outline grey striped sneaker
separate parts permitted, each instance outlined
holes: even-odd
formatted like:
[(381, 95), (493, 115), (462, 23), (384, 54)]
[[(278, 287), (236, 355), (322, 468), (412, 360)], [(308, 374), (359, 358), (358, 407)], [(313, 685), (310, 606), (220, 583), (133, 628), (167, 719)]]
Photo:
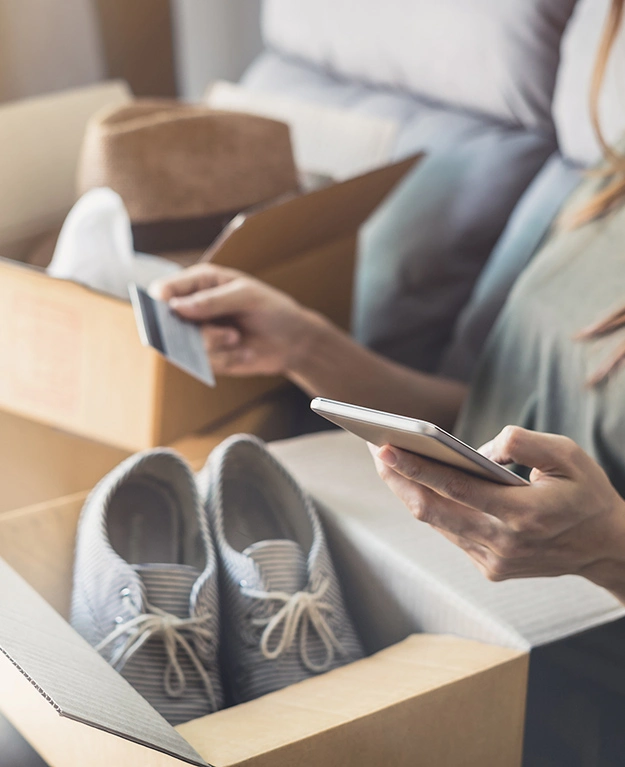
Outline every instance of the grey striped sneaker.
[(71, 624), (173, 725), (211, 713), (224, 705), (218, 665), (219, 622), (216, 559), (206, 519), (193, 474), (181, 456), (170, 450), (156, 449), (133, 455), (108, 474), (91, 492), (82, 510), (77, 537)]
[(206, 504), (220, 564), (221, 601), (223, 626), (222, 640), (225, 668), (234, 703), (249, 700), (362, 657), (362, 648), (346, 609), (318, 516), (311, 499), (258, 439), (245, 435), (237, 435), (228, 439), (213, 451), (198, 480)]

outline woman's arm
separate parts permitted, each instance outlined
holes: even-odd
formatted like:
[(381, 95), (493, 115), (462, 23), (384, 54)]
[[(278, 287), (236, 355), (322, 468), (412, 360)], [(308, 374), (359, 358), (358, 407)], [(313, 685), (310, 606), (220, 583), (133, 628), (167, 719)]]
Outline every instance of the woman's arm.
[(201, 264), (153, 285), (150, 292), (157, 298), (169, 301), (171, 307), (183, 317), (202, 324), (205, 341), (216, 374), (241, 376), (283, 374), (310, 395), (326, 397), (431, 420), (445, 428), (452, 426), (466, 394), (466, 387), (462, 384), (417, 372), (391, 362), (361, 346), (322, 316), (303, 307), (285, 294), (251, 277), (236, 271), (208, 264)]
[(533, 432), (510, 425), (480, 451), (500, 464), (513, 463), (533, 467), (528, 487), (512, 487), (499, 485), (388, 446), (375, 451), (378, 472), (416, 518), (429, 524), (466, 551), (481, 571), (491, 580), (571, 574), (580, 575), (609, 590), (625, 604), (625, 502), (614, 489), (604, 471), (573, 440), (560, 436)]
[(416, 371), (390, 361), (358, 344), (349, 336), (324, 318), (312, 316), (301, 352), (287, 372), (287, 376), (311, 396), (321, 396), (377, 409), (429, 420), (446, 429), (451, 429), (466, 395), (467, 388), (464, 384)]

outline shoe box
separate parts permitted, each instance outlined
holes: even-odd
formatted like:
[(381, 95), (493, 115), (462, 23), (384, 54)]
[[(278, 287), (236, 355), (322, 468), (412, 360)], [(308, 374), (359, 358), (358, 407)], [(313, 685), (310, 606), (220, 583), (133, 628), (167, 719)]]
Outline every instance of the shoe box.
[[(71, 282), (49, 278), (42, 269), (19, 262), (14, 257), (25, 255), (26, 245), (61, 223), (73, 196), (71, 183), (85, 122), (98, 105), (128, 100), (130, 94), (121, 86), (107, 86), (0, 107), (0, 141), (12, 144), (19, 132), (20, 162), (4, 159), (8, 165), (0, 175), (7, 187), (0, 195), (13, 199), (0, 228), (0, 255), (10, 255), (0, 260), (0, 408), (127, 450), (137, 450), (170, 442), (187, 433), (211, 425), (283, 384), (282, 380), (265, 378), (220, 380), (213, 390), (169, 364), (153, 350), (141, 346), (130, 304)], [(211, 249), (211, 261), (252, 273), (344, 326), (349, 322), (355, 247), (359, 226), (418, 160), (412, 158), (348, 180), (238, 215)], [(64, 114), (72, 121), (71, 142), (63, 130)], [(31, 201), (33, 185), (36, 190), (36, 205)], [(59, 200), (66, 201), (66, 209), (59, 210)]]
[(362, 660), (257, 699), (172, 728), (66, 622), (70, 601), (74, 540), (84, 494), (0, 515), (0, 711), (51, 767), (172, 767), (185, 764), (221, 767), (286, 767), (311, 765), (375, 767), (386, 763), (395, 767), (479, 765), (483, 767), (516, 767), (520, 765), (528, 655), (521, 651), (453, 637), (424, 634), (409, 636)]

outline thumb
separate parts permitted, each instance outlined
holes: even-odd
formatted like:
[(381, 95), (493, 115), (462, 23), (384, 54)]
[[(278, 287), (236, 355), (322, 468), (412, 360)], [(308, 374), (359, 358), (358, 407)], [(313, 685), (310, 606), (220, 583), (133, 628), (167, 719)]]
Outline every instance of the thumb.
[(518, 426), (506, 426), (494, 439), (480, 448), (479, 452), (499, 464), (517, 463), (522, 466), (538, 469), (544, 473), (569, 475), (571, 470), (571, 450), (579, 449), (571, 439), (558, 435), (531, 431)]
[(169, 302), (170, 307), (183, 318), (196, 322), (206, 322), (239, 314), (244, 311), (248, 303), (246, 289), (235, 282), (230, 282), (213, 288), (200, 290), (188, 296), (174, 297)]

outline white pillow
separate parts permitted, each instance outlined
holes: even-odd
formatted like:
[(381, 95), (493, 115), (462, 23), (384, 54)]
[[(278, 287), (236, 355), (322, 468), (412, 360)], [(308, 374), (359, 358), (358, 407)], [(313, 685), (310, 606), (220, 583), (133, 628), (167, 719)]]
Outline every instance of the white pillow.
[[(560, 70), (558, 74), (554, 99), (554, 120), (562, 153), (569, 158), (585, 165), (595, 164), (601, 156), (601, 149), (595, 137), (590, 119), (589, 100), (591, 77), (601, 35), (611, 0), (579, 0), (575, 13), (563, 38)], [(612, 53), (600, 101), (600, 119), (604, 134), (609, 143), (613, 144), (625, 134), (625, 29), (622, 29)]]
[(558, 61), (561, 36), (576, 0), (295, 0), (265, 0), (263, 10), (264, 42), (284, 53), (305, 59), (340, 76), (398, 89), (485, 114), (519, 125), (552, 129), (551, 103)]

